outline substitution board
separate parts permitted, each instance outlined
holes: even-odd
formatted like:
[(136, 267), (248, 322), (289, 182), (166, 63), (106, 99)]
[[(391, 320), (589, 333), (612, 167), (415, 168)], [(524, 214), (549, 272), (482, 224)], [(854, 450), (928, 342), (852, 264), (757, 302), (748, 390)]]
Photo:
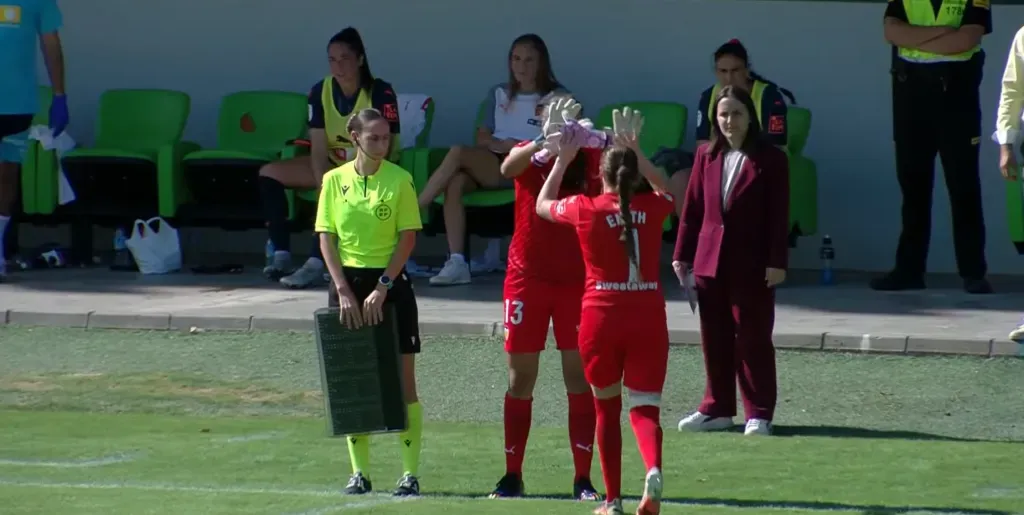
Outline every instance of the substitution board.
[(314, 313), (316, 338), (328, 429), (333, 436), (405, 431), (408, 425), (406, 407), (403, 396), (400, 354), (398, 350), (398, 332), (393, 306), (385, 305), (383, 322), (375, 326), (365, 326), (356, 330), (347, 329), (339, 319), (340, 311), (336, 308), (320, 309)]

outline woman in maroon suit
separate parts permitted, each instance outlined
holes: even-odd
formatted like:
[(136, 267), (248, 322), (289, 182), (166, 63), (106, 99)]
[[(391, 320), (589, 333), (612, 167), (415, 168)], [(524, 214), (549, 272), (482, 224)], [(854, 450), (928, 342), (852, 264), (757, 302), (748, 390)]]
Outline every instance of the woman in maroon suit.
[(775, 307), (775, 287), (785, 279), (788, 255), (789, 168), (787, 155), (762, 138), (755, 108), (749, 94), (740, 88), (724, 87), (715, 100), (711, 141), (697, 149), (693, 171), (688, 183), (673, 261), (678, 276), (692, 269), (698, 298), (702, 344), (707, 375), (705, 396), (698, 410), (680, 421), (679, 430), (704, 431), (732, 428), (736, 409), (736, 384), (738, 379), (746, 417), (745, 435), (770, 434), (777, 395), (775, 359), (772, 337)]

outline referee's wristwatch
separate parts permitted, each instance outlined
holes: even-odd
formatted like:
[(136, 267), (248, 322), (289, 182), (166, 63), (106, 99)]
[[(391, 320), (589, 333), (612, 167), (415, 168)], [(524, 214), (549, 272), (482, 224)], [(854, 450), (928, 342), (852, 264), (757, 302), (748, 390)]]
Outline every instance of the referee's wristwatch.
[(393, 287), (393, 280), (386, 275), (381, 275), (378, 281), (379, 285), (383, 286), (389, 290)]

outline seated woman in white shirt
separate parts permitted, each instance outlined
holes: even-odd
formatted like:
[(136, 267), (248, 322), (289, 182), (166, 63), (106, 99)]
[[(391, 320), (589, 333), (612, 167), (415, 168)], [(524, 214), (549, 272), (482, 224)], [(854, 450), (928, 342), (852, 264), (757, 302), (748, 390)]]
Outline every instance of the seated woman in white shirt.
[[(443, 214), (450, 256), (442, 270), (429, 281), (434, 285), (448, 285), (467, 284), (471, 280), (470, 267), (464, 252), (465, 214), (462, 196), (477, 189), (512, 188), (512, 182), (502, 177), (500, 170), (501, 163), (515, 145), (522, 141), (531, 140), (540, 135), (543, 121), (543, 105), (555, 94), (566, 92), (557, 80), (553, 71), (547, 46), (541, 38), (534, 34), (526, 34), (519, 37), (512, 43), (508, 55), (509, 78), (507, 82), (493, 87), (485, 100), (485, 116), (476, 133), (476, 140), (473, 146), (453, 146), (439, 166), (431, 175), (419, 196), (420, 207), (426, 207), (444, 192)], [(494, 239), (489, 242), (483, 264), (492, 266), (499, 261), (501, 239)]]

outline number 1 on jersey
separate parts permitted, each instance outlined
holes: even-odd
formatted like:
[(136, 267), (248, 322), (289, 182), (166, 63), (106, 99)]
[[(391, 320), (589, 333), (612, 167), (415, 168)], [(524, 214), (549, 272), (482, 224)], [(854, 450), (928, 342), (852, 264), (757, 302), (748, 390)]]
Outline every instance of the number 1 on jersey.
[(634, 256), (636, 257), (636, 264), (632, 261), (629, 262), (629, 272), (628, 283), (635, 284), (640, 282), (639, 264), (640, 262), (640, 252), (639, 235), (638, 231), (635, 227), (632, 231), (634, 252)]

